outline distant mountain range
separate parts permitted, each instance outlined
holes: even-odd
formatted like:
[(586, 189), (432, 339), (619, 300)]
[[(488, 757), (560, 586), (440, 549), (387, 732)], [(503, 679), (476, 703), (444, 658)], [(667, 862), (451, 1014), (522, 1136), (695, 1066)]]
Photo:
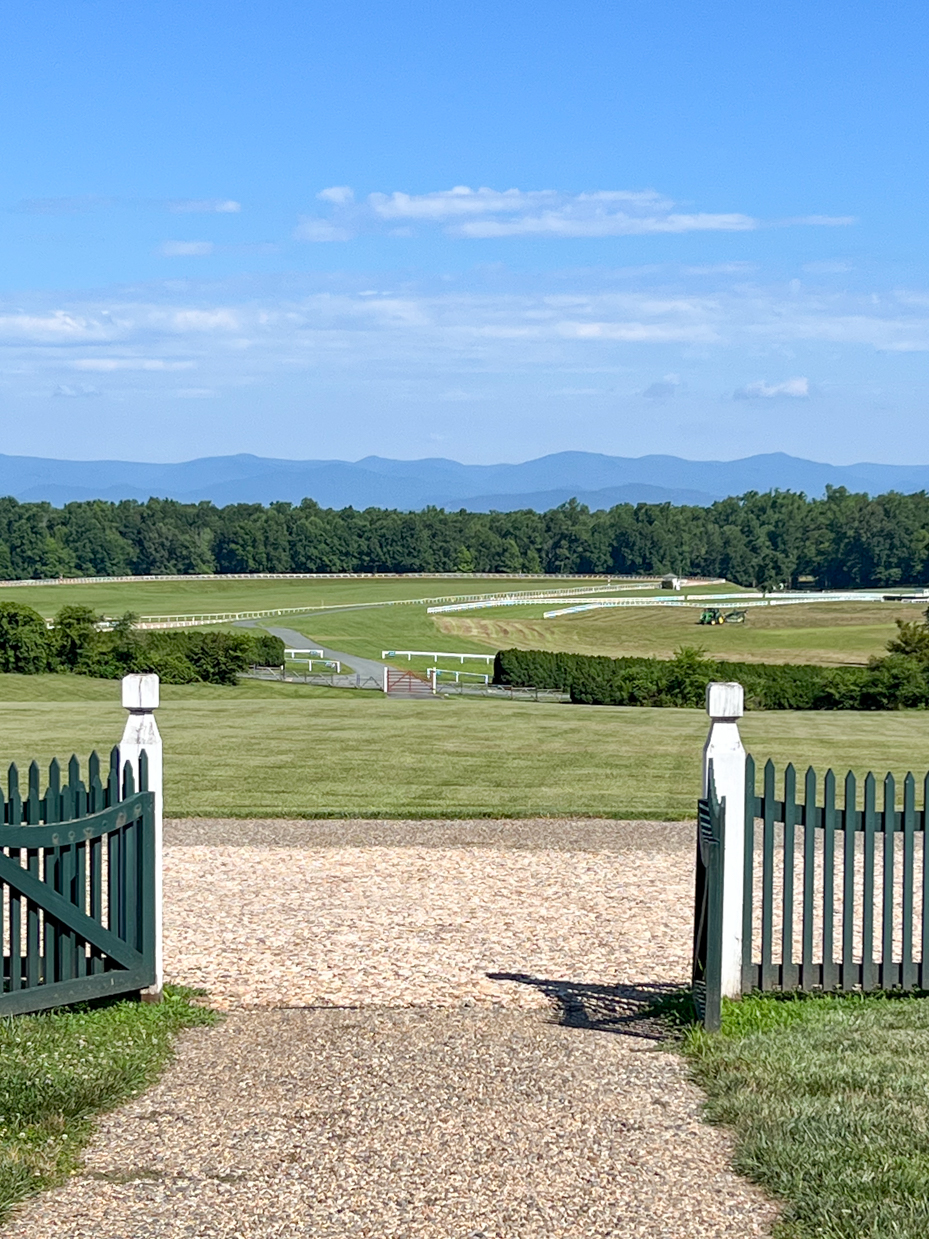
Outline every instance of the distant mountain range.
[(172, 498), (189, 502), (210, 500), (219, 505), (314, 499), (323, 507), (384, 507), (412, 510), (430, 506), (477, 511), (527, 509), (546, 510), (574, 497), (594, 510), (622, 503), (653, 502), (706, 505), (717, 499), (751, 490), (790, 489), (818, 497), (829, 484), (871, 494), (929, 489), (929, 466), (862, 464), (836, 466), (775, 453), (728, 461), (692, 461), (672, 456), (617, 457), (581, 452), (562, 452), (518, 464), (466, 465), (440, 458), (405, 461), (370, 456), (356, 462), (278, 460), (245, 455), (204, 458), (176, 464), (155, 464), (117, 461), (69, 461), (0, 455), (0, 493), (25, 501), (47, 501), (57, 506), (76, 500)]

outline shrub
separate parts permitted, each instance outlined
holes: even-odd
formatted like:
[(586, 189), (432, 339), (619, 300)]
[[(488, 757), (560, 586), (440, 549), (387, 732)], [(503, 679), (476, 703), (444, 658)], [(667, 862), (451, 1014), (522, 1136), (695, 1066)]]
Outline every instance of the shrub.
[(178, 634), (178, 653), (182, 653), (191, 664), (200, 680), (211, 683), (233, 685), (237, 682), (239, 673), (248, 669), (251, 662), (252, 642), (246, 632), (187, 630)]
[(275, 667), (283, 666), (285, 645), (282, 639), (262, 629), (248, 629), (244, 630), (250, 637), (252, 650), (250, 658), (251, 663), (258, 666)]
[(93, 645), (98, 634), (96, 626), (100, 617), (89, 607), (78, 605), (64, 606), (57, 612), (50, 638), (60, 665), (67, 669), (74, 669), (85, 650)]
[(558, 689), (569, 693), (573, 702), (609, 705), (703, 707), (706, 686), (711, 680), (738, 681), (745, 689), (747, 709), (824, 709), (880, 710), (929, 707), (929, 664), (917, 656), (898, 653), (872, 660), (868, 667), (825, 667), (808, 665), (739, 663), (705, 659), (702, 650), (684, 647), (670, 661), (653, 658), (610, 658), (538, 651), (500, 651), (495, 661), (495, 683)]
[(44, 618), (31, 608), (14, 601), (0, 603), (0, 671), (27, 674), (36, 674), (52, 668), (55, 660), (53, 644)]

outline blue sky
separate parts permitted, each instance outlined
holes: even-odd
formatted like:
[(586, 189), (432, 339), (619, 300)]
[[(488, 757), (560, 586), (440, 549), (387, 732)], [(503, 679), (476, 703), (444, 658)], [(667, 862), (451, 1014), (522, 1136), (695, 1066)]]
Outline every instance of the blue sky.
[(833, 461), (929, 462), (929, 165), (927, 150), (929, 11), (925, 4), (708, 2), (414, 3), (206, 0), (129, 6), (122, 0), (0, 1), (0, 399), (5, 453), (166, 460), (245, 451), (280, 457), (447, 456), (467, 462), (518, 460), (564, 449), (729, 458), (775, 449)]

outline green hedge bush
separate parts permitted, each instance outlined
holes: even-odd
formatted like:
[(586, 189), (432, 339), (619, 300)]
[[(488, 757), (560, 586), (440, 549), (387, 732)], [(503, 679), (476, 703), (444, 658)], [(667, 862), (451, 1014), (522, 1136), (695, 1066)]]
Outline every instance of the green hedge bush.
[(554, 689), (570, 694), (572, 702), (588, 704), (703, 708), (709, 681), (738, 681), (745, 689), (747, 708), (805, 710), (879, 710), (929, 707), (929, 665), (919, 658), (896, 652), (870, 662), (867, 667), (826, 667), (810, 665), (743, 663), (707, 659), (699, 649), (683, 648), (670, 661), (656, 658), (613, 658), (541, 651), (507, 650), (499, 652), (495, 660), (494, 683)]

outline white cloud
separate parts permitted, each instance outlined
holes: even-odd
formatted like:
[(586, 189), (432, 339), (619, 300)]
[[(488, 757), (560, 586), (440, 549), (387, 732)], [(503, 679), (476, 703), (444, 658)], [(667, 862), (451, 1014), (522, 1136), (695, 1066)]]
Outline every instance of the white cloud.
[(182, 388), (175, 390), (174, 395), (179, 398), (184, 399), (208, 399), (215, 398), (218, 393), (214, 390), (210, 388)]
[(805, 377), (798, 377), (777, 383), (771, 384), (763, 380), (751, 382), (736, 390), (733, 394), (734, 399), (774, 399), (783, 397), (798, 399), (807, 398), (810, 394), (810, 387), (809, 380)]
[(214, 243), (206, 241), (167, 241), (162, 244), (160, 251), (164, 256), (173, 257), (198, 257), (211, 255), (214, 251)]
[(103, 372), (126, 371), (183, 371), (197, 368), (194, 361), (170, 361), (158, 358), (82, 358), (71, 363), (73, 369), (81, 371)]
[(361, 231), (386, 229), (389, 235), (410, 236), (414, 225), (442, 227), (450, 236), (479, 239), (522, 237), (577, 238), (604, 238), (609, 236), (675, 234), (712, 231), (743, 232), (770, 226), (806, 225), (837, 226), (855, 222), (849, 217), (805, 216), (794, 219), (767, 222), (741, 212), (681, 211), (673, 201), (655, 191), (609, 190), (569, 194), (562, 191), (478, 188), (459, 185), (451, 189), (418, 194), (400, 191), (370, 194), (364, 202), (358, 204), (348, 186), (336, 186), (322, 190), (316, 197), (332, 207), (332, 219), (309, 215), (301, 220), (295, 235), (302, 240), (345, 240)]
[[(180, 389), (179, 399), (206, 400), (249, 386), (270, 392), (283, 376), (303, 374), (327, 390), (429, 381), (436, 399), (442, 393), (494, 393), (497, 381), (532, 392), (537, 385), (579, 392), (598, 385), (602, 374), (641, 376), (624, 381), (623, 391), (639, 391), (641, 409), (675, 403), (683, 388), (676, 373), (684, 356), (716, 361), (735, 378), (713, 380), (712, 389), (732, 393), (749, 365), (752, 378), (738, 388), (738, 401), (801, 403), (818, 392), (804, 372), (813, 361), (784, 362), (790, 351), (849, 372), (869, 353), (929, 352), (929, 294), (918, 288), (872, 295), (736, 283), (723, 275), (709, 294), (703, 277), (693, 283), (702, 292), (665, 294), (644, 275), (639, 288), (593, 286), (583, 271), (506, 282), (497, 269), (461, 280), (383, 290), (359, 276), (256, 277), (252, 284), (178, 281), (66, 300), (36, 292), (27, 305), (0, 305), (0, 363), (6, 408), (18, 394), (45, 394), (62, 384), (65, 395), (81, 395), (83, 378), (122, 398), (134, 375), (153, 374), (152, 398)], [(757, 378), (762, 363), (769, 374)]]
[(61, 310), (55, 310), (44, 314), (14, 313), (0, 316), (0, 343), (11, 340), (30, 341), (37, 343), (68, 343), (110, 339), (114, 332), (114, 325), (100, 317), (87, 317)]
[(319, 200), (326, 201), (339, 205), (344, 205), (354, 201), (354, 192), (349, 186), (332, 186), (322, 190), (316, 195)]
[(211, 213), (228, 214), (241, 212), (241, 204), (237, 201), (229, 199), (184, 199), (182, 200), (171, 200), (166, 204), (169, 210), (174, 213)]

